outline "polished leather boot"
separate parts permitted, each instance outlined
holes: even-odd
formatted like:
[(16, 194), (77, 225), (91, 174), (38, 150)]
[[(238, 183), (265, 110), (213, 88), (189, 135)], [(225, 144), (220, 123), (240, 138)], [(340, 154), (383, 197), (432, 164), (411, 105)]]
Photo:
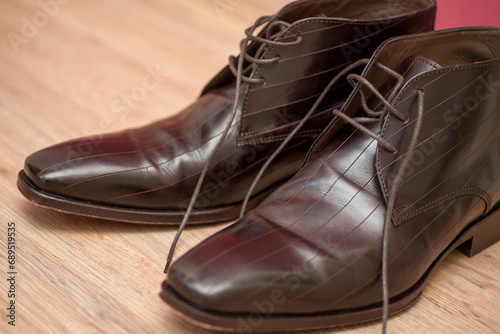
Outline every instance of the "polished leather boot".
[[(321, 0), (307, 0), (292, 3), (273, 16), (259, 19), (253, 27), (247, 30), (247, 37), (242, 44), (242, 54), (237, 58), (231, 58), (229, 66), (222, 70), (205, 88), (199, 100), (178, 114), (145, 127), (99, 137), (78, 139), (47, 148), (28, 157), (18, 179), (19, 190), (35, 204), (65, 212), (100, 218), (139, 223), (178, 224), (190, 206), (190, 198), (206, 165), (206, 176), (191, 214), (190, 223), (211, 223), (236, 219), (247, 191), (264, 163), (301, 120), (332, 77), (352, 62), (371, 55), (382, 42), (393, 36), (432, 30), (436, 9), (434, 0), (397, 1), (393, 0)], [(309, 148), (332, 116), (327, 107), (343, 105), (350, 92), (348, 82), (341, 82), (329, 92), (322, 106), (305, 124), (268, 168), (256, 186), (249, 203), (250, 208), (254, 207), (270, 193), (298, 171)], [(260, 26), (264, 26), (258, 35), (253, 32)], [(226, 136), (224, 132), (226, 124), (230, 126)], [(214, 153), (214, 149), (220, 140), (220, 148)]]
[(362, 75), (351, 74), (348, 79), (356, 87), (342, 110), (330, 111), (336, 116), (309, 152), (306, 164), (294, 177), (238, 222), (203, 242), (173, 264), (163, 286), (161, 297), (186, 319), (204, 327), (249, 333), (261, 331), (288, 331), (340, 326), (364, 322), (381, 318), (385, 304), (387, 314), (395, 313), (407, 307), (419, 296), (432, 272), (447, 255), (457, 248), (472, 256), (499, 240), (500, 234), (500, 28), (470, 28), (399, 37), (384, 43), (370, 60)]

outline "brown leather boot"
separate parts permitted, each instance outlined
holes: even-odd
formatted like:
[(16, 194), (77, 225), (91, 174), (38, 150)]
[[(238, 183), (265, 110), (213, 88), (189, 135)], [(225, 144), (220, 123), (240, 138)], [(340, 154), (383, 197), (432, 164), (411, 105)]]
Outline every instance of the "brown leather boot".
[(356, 86), (345, 106), (332, 112), (336, 117), (311, 150), (307, 164), (294, 177), (238, 222), (203, 242), (173, 264), (163, 285), (162, 298), (184, 317), (201, 326), (247, 333), (262, 331), (288, 331), (340, 326), (378, 319), (385, 313), (394, 313), (410, 305), (421, 293), (430, 275), (443, 258), (457, 248), (472, 256), (499, 240), (500, 234), (500, 28), (470, 28), (401, 37), (385, 42), (371, 59), (362, 76), (354, 74), (348, 78)]
[[(273, 16), (260, 18), (247, 32), (247, 37), (242, 44), (242, 55), (237, 59), (232, 58), (229, 65), (208, 84), (199, 100), (178, 114), (145, 127), (108, 135), (104, 137), (78, 139), (48, 148), (29, 156), (19, 176), (18, 186), (22, 193), (35, 204), (65, 212), (107, 219), (141, 223), (179, 223), (190, 203), (190, 198), (206, 165), (206, 178), (191, 215), (191, 223), (208, 223), (237, 219), (245, 195), (261, 167), (283, 140), (301, 120), (332, 77), (354, 61), (370, 55), (388, 37), (432, 30), (436, 9), (434, 0), (397, 1), (393, 0), (307, 0), (292, 3)], [(296, 173), (312, 143), (332, 117), (328, 107), (341, 107), (350, 92), (348, 83), (340, 82), (328, 95), (323, 104), (271, 165), (258, 183), (248, 205), (253, 208), (272, 191)], [(253, 33), (262, 24), (264, 29), (257, 35)]]

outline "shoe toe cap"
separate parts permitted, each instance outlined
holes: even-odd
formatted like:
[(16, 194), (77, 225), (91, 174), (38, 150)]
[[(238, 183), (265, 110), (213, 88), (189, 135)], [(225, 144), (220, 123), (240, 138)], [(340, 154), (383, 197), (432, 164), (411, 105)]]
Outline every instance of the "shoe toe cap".
[(117, 171), (136, 168), (137, 166), (129, 164), (136, 162), (130, 153), (127, 160), (121, 152), (133, 152), (133, 148), (125, 147), (129, 141), (119, 135), (102, 138), (86, 138), (70, 141), (46, 148), (27, 157), (24, 166), (24, 173), (39, 191), (86, 201), (98, 201), (105, 197), (112, 197), (117, 189), (106, 182), (105, 176), (116, 174)]
[(77, 171), (74, 165), (71, 164), (72, 161), (76, 161), (81, 157), (77, 154), (71, 156), (67, 153), (72, 145), (71, 143), (67, 143), (67, 147), (63, 144), (58, 145), (47, 148), (32, 154), (26, 158), (24, 166), (24, 172), (29, 179), (41, 190), (53, 193), (59, 193), (63, 188), (69, 184), (69, 179), (77, 179)]
[(317, 300), (326, 297), (323, 292), (313, 290), (323, 278), (324, 271), (320, 267), (327, 261), (317, 249), (282, 229), (277, 229), (273, 224), (250, 213), (243, 220), (205, 241), (173, 264), (164, 284), (197, 308), (215, 312), (248, 313), (258, 312), (263, 313), (298, 313), (309, 312), (314, 309)]

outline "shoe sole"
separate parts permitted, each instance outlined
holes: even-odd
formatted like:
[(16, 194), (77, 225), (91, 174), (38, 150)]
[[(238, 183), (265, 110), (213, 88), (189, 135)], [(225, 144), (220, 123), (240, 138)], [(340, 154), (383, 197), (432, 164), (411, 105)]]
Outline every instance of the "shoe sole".
[[(365, 323), (381, 319), (382, 309), (379, 305), (361, 310), (346, 310), (329, 313), (313, 314), (290, 314), (286, 315), (253, 313), (249, 314), (235, 314), (210, 312), (196, 307), (181, 297), (164, 282), (160, 295), (163, 300), (173, 308), (175, 313), (185, 320), (199, 327), (211, 330), (230, 332), (243, 332), (247, 333), (276, 331), (283, 332), (291, 332), (332, 328)], [(469, 257), (474, 256), (500, 240), (500, 207), (483, 220), (468, 226), (434, 262), (418, 282), (405, 293), (390, 300), (389, 314), (395, 314), (411, 306), (421, 294), (429, 278), (435, 269), (448, 254), (457, 249)]]
[[(185, 214), (185, 210), (150, 210), (126, 208), (79, 201), (45, 192), (37, 187), (26, 175), (23, 171), (19, 171), (17, 185), (21, 193), (29, 200), (33, 203), (38, 206), (55, 210), (60, 212), (101, 219), (117, 221), (128, 223), (159, 225), (179, 225)], [(193, 210), (190, 216), (189, 225), (219, 223), (233, 221), (239, 218), (242, 202), (221, 207)], [(261, 193), (252, 197), (247, 205), (249, 210), (255, 207), (259, 204), (272, 192), (282, 184), (282, 182)]]

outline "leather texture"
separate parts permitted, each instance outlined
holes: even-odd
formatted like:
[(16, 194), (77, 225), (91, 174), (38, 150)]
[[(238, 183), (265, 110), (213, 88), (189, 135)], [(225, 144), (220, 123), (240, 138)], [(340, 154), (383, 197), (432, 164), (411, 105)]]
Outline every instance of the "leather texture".
[[(381, 274), (382, 242), (388, 199), (395, 195), (396, 203), (388, 233), (388, 275), (390, 302), (395, 303), (423, 287), (429, 274), (446, 254), (471, 238), (468, 231), (477, 228), (500, 207), (500, 29), (478, 28), (446, 31), (396, 38), (384, 43), (374, 55), (362, 75), (384, 93), (391, 80), (376, 64), (382, 64), (400, 73), (406, 82), (391, 103), (409, 119), (404, 123), (389, 113), (381, 121), (368, 126), (399, 150), (393, 154), (365, 133), (335, 119), (311, 149), (308, 162), (294, 177), (238, 222), (203, 242), (172, 265), (163, 289), (198, 313), (183, 310), (184, 314), (208, 325), (236, 328), (242, 323), (226, 319), (250, 319), (249, 315), (263, 315), (260, 330), (279, 317), (288, 320), (272, 330), (305, 329), (316, 326), (301, 321), (329, 316), (360, 315), (348, 320), (332, 320), (323, 326), (336, 326), (380, 318), (382, 313), (362, 313), (379, 308), (382, 302)], [(395, 177), (408, 150), (418, 114), (418, 89), (424, 92), (423, 125), (410, 167), (403, 172), (403, 183), (396, 194), (392, 193)], [(360, 105), (361, 85), (357, 85), (342, 112), (361, 117), (364, 113)], [(365, 92), (368, 101), (375, 105), (381, 102)], [(398, 308), (405, 308), (417, 294)], [(489, 238), (500, 239), (500, 233)], [(217, 316), (227, 322), (216, 322)]]
[[(259, 35), (263, 37), (270, 33), (266, 29), (277, 19), (291, 24), (275, 40), (289, 41), (301, 36), (302, 42), (294, 46), (268, 46), (260, 59), (280, 58), (279, 62), (254, 66), (250, 78), (263, 78), (265, 83), (245, 84), (242, 88), (242, 97), (238, 102), (238, 114), (228, 135), (213, 161), (195, 207), (195, 211), (224, 208), (241, 202), (261, 166), (308, 111), (330, 79), (347, 65), (361, 58), (369, 57), (379, 45), (389, 37), (432, 30), (436, 8), (433, 0), (420, 0), (411, 2), (387, 0), (365, 1), (307, 1), (294, 2), (277, 13)], [(94, 138), (83, 138), (56, 145), (33, 154), (26, 159), (24, 171), (20, 173), (20, 186), (24, 195), (34, 201), (59, 210), (117, 220), (119, 208), (137, 210), (144, 213), (141, 219), (161, 222), (162, 216), (148, 218), (148, 214), (171, 211), (180, 213), (173, 220), (180, 221), (208, 157), (216, 144), (231, 114), (235, 95), (235, 77), (228, 66), (208, 84), (199, 100), (178, 114), (145, 127)], [(344, 82), (331, 90), (324, 104), (307, 123), (285, 150), (272, 164), (256, 187), (254, 196), (269, 192), (299, 171), (307, 152), (314, 140), (332, 119), (327, 107), (343, 105), (350, 92), (350, 86)], [(235, 218), (225, 216), (200, 217), (198, 222), (211, 222)], [(261, 47), (261, 43), (255, 41), (250, 47), (250, 54)], [(134, 221), (134, 213), (128, 210), (129, 220)], [(77, 206), (89, 204), (88, 208), (79, 210)], [(127, 216), (121, 213), (120, 220), (127, 220)]]

